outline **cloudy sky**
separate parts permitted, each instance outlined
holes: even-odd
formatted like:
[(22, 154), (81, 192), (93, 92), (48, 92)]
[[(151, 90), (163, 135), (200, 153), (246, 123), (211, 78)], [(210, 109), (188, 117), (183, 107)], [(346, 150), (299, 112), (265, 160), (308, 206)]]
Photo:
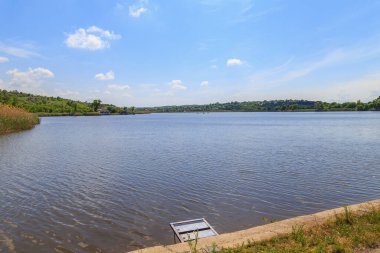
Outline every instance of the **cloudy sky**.
[(90, 101), (96, 99), (122, 106), (143, 106), (185, 104), (273, 99), (302, 99), (336, 101), (367, 101), (380, 96), (380, 1), (334, 0), (305, 1), (300, 0), (88, 0), (52, 1), (48, 0), (0, 0), (0, 88)]

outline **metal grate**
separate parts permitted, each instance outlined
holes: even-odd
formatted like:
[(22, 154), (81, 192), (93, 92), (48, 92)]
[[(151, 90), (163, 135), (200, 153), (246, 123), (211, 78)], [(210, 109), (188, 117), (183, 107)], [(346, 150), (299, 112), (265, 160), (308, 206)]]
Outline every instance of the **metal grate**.
[(177, 237), (180, 242), (184, 242), (196, 239), (197, 238), (201, 238), (213, 236), (219, 235), (218, 234), (213, 228), (204, 218), (199, 218), (201, 219), (196, 219), (177, 222), (170, 223), (170, 225), (174, 233), (174, 239), (175, 243)]

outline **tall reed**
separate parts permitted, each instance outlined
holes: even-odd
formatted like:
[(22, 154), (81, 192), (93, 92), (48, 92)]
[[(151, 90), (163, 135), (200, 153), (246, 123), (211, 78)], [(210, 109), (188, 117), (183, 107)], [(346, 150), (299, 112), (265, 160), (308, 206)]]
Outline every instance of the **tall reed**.
[(40, 121), (37, 115), (27, 112), (21, 109), (5, 105), (0, 104), (0, 134), (5, 134), (33, 128), (37, 123), (38, 125)]

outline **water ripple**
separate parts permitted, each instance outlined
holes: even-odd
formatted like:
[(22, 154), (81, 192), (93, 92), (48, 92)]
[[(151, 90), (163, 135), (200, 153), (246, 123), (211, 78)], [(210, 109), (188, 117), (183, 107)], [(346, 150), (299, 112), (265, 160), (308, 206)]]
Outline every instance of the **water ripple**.
[(0, 240), (7, 243), (0, 244), (0, 251), (11, 252), (119, 252), (162, 243), (172, 243), (172, 235), (168, 222), (204, 216), (222, 233), (264, 223), (268, 219), (281, 219), (380, 197), (380, 190), (378, 186), (380, 157), (380, 113), (212, 113), (207, 114), (161, 114), (107, 117), (77, 117), (43, 118), (40, 126), (30, 131), (0, 137)]

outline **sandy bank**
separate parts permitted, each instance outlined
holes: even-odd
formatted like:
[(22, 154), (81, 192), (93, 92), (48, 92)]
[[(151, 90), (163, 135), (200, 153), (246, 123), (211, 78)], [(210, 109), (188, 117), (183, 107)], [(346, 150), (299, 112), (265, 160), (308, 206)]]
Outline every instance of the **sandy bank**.
[[(338, 214), (344, 213), (344, 208), (337, 208), (325, 211), (324, 211), (309, 215), (301, 216), (269, 224), (230, 233), (222, 234), (218, 236), (200, 239), (198, 242), (198, 249), (206, 249), (210, 247), (214, 244), (218, 245), (218, 247), (229, 247), (238, 245), (248, 241), (248, 240), (255, 241), (259, 241), (269, 239), (277, 235), (282, 234), (291, 233), (293, 226), (299, 225), (303, 225), (306, 227), (311, 227), (327, 221), (328, 220), (335, 217)], [(158, 246), (132, 251), (130, 253), (156, 253), (173, 252), (180, 253), (189, 252), (189, 247), (187, 243), (180, 243), (178, 244), (163, 246)], [(349, 206), (350, 211), (354, 213), (364, 213), (374, 206), (380, 207), (380, 199)]]

